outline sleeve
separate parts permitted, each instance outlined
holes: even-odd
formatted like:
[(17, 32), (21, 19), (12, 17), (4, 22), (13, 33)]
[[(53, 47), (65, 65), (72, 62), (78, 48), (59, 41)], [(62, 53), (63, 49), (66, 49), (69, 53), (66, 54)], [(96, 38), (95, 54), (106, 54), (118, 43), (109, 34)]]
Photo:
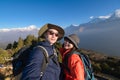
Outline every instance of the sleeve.
[(29, 59), (26, 66), (23, 71), (21, 78), (21, 80), (40, 80), (40, 70), (43, 58), (43, 55), (41, 50), (37, 48), (33, 50), (30, 54)]
[(79, 56), (80, 55), (74, 54), (72, 55), (71, 55), (68, 61), (68, 65), (70, 70), (70, 72), (72, 76), (73, 80), (84, 80), (84, 67), (82, 61)]

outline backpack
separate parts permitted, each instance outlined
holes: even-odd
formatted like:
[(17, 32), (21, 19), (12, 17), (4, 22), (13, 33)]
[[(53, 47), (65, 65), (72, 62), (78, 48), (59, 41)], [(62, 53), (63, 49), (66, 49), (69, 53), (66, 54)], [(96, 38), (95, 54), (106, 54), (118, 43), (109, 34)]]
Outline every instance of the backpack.
[(68, 67), (68, 60), (69, 56), (73, 55), (71, 54), (75, 54), (79, 55), (79, 56), (82, 60), (84, 66), (85, 76), (85, 80), (95, 80), (93, 71), (90, 60), (89, 60), (88, 56), (87, 56), (84, 54), (80, 52), (76, 51), (73, 51), (65, 55), (63, 62), (63, 64), (66, 66), (64, 67), (70, 74), (70, 71)]
[(23, 69), (26, 65), (27, 59), (28, 61), (29, 54), (33, 49), (38, 47), (39, 48), (42, 50), (45, 58), (44, 58), (41, 68), (41, 72), (40, 76), (42, 77), (43, 74), (49, 62), (49, 58), (50, 58), (46, 49), (42, 46), (35, 46), (37, 47), (31, 46), (26, 46), (28, 47), (24, 47), (19, 50), (17, 54), (13, 56), (12, 64), (13, 68), (12, 73), (13, 71), (13, 76), (15, 76), (19, 75), (22, 71)]

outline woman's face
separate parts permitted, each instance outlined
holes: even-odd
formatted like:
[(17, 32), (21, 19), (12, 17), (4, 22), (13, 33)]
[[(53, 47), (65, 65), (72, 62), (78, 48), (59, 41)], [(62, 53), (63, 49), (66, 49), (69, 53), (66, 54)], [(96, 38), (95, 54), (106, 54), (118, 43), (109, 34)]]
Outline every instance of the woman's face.
[(57, 30), (53, 29), (49, 29), (46, 33), (46, 38), (50, 43), (52, 45), (56, 42), (59, 36), (59, 34)]
[(68, 39), (64, 39), (64, 48), (67, 49), (72, 49), (74, 47), (73, 43), (69, 40)]

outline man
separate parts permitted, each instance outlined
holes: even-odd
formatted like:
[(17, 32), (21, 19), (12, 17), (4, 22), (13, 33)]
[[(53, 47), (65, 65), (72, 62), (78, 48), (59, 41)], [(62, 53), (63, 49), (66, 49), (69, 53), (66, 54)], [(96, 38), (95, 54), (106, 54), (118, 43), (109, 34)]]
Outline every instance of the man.
[[(43, 53), (41, 52), (44, 52), (40, 50), (42, 49), (36, 48), (30, 53), (29, 59), (27, 63), (27, 65), (24, 69), (22, 75), (21, 80), (59, 80), (60, 68), (60, 67), (57, 60), (57, 56), (55, 56), (52, 58), (50, 58), (49, 63), (46, 68), (42, 77), (39, 75), (41, 75), (40, 73), (42, 64), (44, 57)], [(45, 40), (46, 41), (39, 42), (38, 45), (39, 47), (39, 45), (44, 47), (47, 51), (49, 55), (49, 56), (54, 55), (54, 43), (58, 40), (62, 39), (64, 35), (64, 31), (60, 26), (52, 24), (47, 24), (43, 26), (39, 31), (39, 33), (38, 33), (40, 38), (44, 38)]]

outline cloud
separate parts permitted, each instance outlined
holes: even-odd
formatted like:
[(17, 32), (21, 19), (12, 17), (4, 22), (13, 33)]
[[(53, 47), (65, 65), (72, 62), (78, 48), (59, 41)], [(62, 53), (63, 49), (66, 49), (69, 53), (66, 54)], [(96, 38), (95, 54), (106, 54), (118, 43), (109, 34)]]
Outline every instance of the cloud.
[(74, 26), (78, 27), (80, 25), (78, 24), (72, 24), (72, 26)]
[(8, 28), (0, 29), (0, 43), (7, 43), (5, 44), (10, 43), (11, 43), (18, 40), (19, 38), (20, 37), (24, 39), (25, 39), (27, 35), (33, 35), (37, 37), (38, 37), (38, 30), (39, 30), (35, 25), (31, 25), (27, 27), (17, 28)]
[(107, 19), (111, 17), (111, 14), (104, 16), (100, 16), (97, 18), (103, 19)]
[[(107, 19), (111, 17), (113, 15), (111, 14), (107, 14), (109, 15), (95, 17), (96, 16), (91, 16), (88, 18), (92, 19), (96, 18), (103, 19)], [(120, 9), (116, 10), (117, 15), (120, 15), (120, 10), (118, 10)]]
[(95, 16), (90, 16), (90, 19), (93, 19), (94, 17)]
[(4, 32), (17, 31), (30, 31), (35, 29), (39, 30), (38, 29), (35, 25), (31, 25), (27, 27), (17, 28), (6, 28), (0, 29), (0, 32)]
[[(98, 18), (103, 19), (107, 19), (111, 17), (111, 14), (105, 16), (101, 16), (95, 17)], [(90, 20), (91, 19), (95, 18), (94, 16), (90, 16)]]
[(25, 39), (27, 35), (33, 35), (37, 37), (38, 35), (38, 30), (39, 30), (35, 25), (31, 25), (27, 27), (13, 28), (8, 28), (0, 29), (0, 43), (7, 43), (5, 44), (11, 43), (18, 40), (19, 38), (20, 37), (24, 39)]

